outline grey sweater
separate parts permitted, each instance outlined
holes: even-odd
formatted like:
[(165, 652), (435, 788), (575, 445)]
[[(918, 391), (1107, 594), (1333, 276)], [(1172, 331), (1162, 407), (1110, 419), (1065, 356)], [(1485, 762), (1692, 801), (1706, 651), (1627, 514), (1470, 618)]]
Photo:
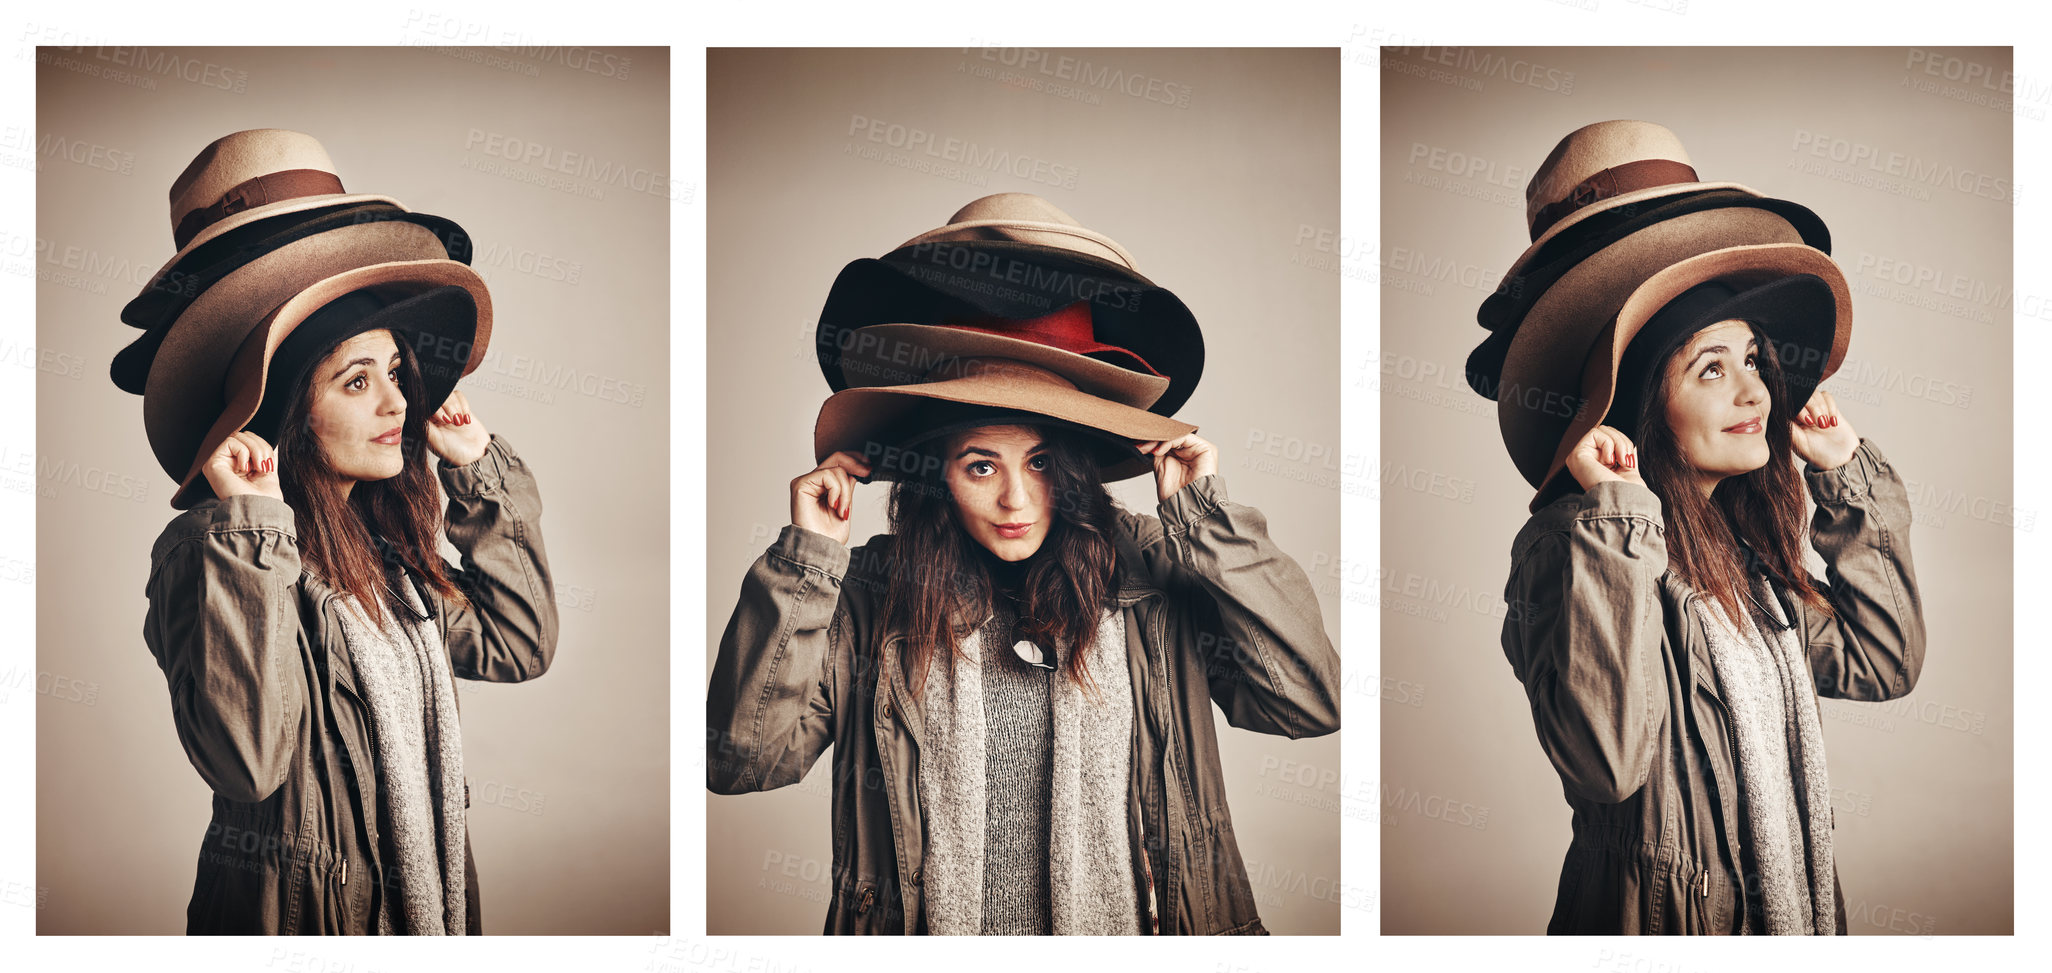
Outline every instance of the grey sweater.
[[(1022, 660), (1003, 639), (981, 658), (986, 724), (986, 810), (983, 935), (1046, 935), (1052, 932), (1049, 851), (1053, 749), (1049, 673)], [(1002, 634), (1012, 632), (1017, 608), (1000, 595), (991, 631)]]

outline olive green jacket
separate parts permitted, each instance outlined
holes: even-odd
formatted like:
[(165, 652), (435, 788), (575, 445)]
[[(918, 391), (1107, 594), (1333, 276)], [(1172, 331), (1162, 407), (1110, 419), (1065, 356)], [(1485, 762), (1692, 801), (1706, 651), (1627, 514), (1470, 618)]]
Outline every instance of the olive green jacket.
[[(1212, 716), (1214, 701), (1234, 727), (1298, 738), (1331, 733), (1339, 727), (1340, 662), (1325, 632), (1314, 589), (1302, 569), (1270, 541), (1261, 512), (1229, 500), (1219, 475), (1199, 476), (1159, 506), (1160, 518), (1119, 512), (1117, 584), (1111, 603), (1123, 614), (1135, 719), (1127, 812), (1136, 900), (1161, 934), (1265, 934), (1233, 830)], [(823, 927), (826, 933), (924, 934), (923, 865), (925, 841), (916, 770), (923, 724), (900, 634), (885, 631), (878, 615), (891, 571), (893, 538), (883, 534), (852, 550), (822, 533), (789, 525), (746, 574), (715, 663), (708, 693), (708, 787), (721, 795), (766, 790), (799, 782), (826, 748), (833, 744), (831, 899)], [(981, 623), (957, 616), (958, 636)]]
[[(199, 847), (197, 878), (187, 912), (187, 933), (374, 934), (383, 877), (372, 731), (338, 620), (337, 591), (302, 569), (294, 510), (274, 497), (245, 495), (205, 501), (175, 516), (153, 546), (144, 637), (167, 679), (177, 735), (193, 766), (214, 792), (212, 819)], [(447, 496), (446, 534), (463, 558), (449, 573), (471, 601), (454, 606), (407, 574), (436, 620), (456, 677), (513, 683), (540, 676), (552, 661), (557, 639), (557, 612), (540, 530), (541, 503), (534, 480), (509, 443), (494, 433), (482, 458), (464, 467), (436, 466)], [(475, 865), (465, 835), (469, 934), (482, 932)]]
[[(1514, 540), (1502, 644), (1528, 695), (1540, 745), (1556, 768), (1573, 815), (1573, 836), (1561, 873), (1549, 933), (1731, 933), (1739, 930), (1746, 905), (1739, 876), (1741, 822), (1734, 742), (1700, 618), (1688, 608), (1699, 595), (1669, 572), (1661, 503), (1646, 486), (1615, 480), (1557, 500), (1533, 515)], [(1850, 461), (1835, 470), (1807, 469), (1804, 479), (1815, 505), (1810, 541), (1828, 568), (1819, 588), (1835, 611), (1829, 616), (1776, 591), (1800, 630), (1818, 694), (1831, 698), (1877, 702), (1903, 696), (1914, 687), (1924, 662), (1925, 628), (1910, 548), (1911, 509), (1904, 484), (1872, 441), (1864, 439)], [(1839, 894), (1837, 927), (1845, 928), (1844, 895)]]

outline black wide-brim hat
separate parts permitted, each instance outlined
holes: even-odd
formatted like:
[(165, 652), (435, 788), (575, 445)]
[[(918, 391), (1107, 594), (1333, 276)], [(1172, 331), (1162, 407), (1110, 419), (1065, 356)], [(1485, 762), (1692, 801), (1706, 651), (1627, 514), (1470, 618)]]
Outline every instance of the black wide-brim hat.
[(1202, 332), (1193, 314), (1176, 295), (1133, 270), (1112, 261), (1068, 248), (1008, 240), (975, 239), (915, 242), (879, 257), (857, 259), (844, 267), (830, 291), (816, 328), (816, 350), (823, 374), (833, 391), (913, 380), (911, 375), (882, 380), (845, 373), (841, 351), (857, 341), (859, 329), (876, 325), (936, 325), (979, 319), (1031, 319), (1080, 301), (1087, 302), (1096, 341), (1112, 349), (1087, 356), (1129, 369), (1135, 355), (1168, 381), (1167, 389), (1147, 409), (1161, 416), (1172, 415), (1192, 395), (1204, 368)]
[[(1659, 235), (1645, 232), (1686, 215), (1735, 208), (1760, 211), (1781, 218), (1799, 237), (1802, 243), (1827, 254), (1831, 251), (1829, 229), (1815, 213), (1801, 204), (1733, 189), (1709, 189), (1614, 207), (1577, 222), (1573, 227), (1549, 238), (1521, 267), (1505, 277), (1478, 309), (1477, 322), (1492, 333), (1472, 350), (1466, 364), (1467, 381), (1473, 390), (1491, 399), (1499, 398), (1503, 363), (1528, 314), (1564, 276), (1600, 253), (1609, 259)], [(1590, 308), (1593, 315), (1606, 320), (1616, 307)], [(1778, 236), (1749, 242), (1781, 242)], [(1666, 248), (1666, 242), (1645, 244)]]

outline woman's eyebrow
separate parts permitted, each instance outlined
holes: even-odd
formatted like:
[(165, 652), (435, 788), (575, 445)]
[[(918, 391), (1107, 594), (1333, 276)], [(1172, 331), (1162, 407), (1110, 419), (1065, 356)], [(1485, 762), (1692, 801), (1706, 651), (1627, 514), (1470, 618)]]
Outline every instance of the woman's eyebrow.
[[(1692, 369), (1697, 361), (1704, 356), (1715, 353), (1726, 353), (1730, 351), (1728, 346), (1720, 344), (1706, 347), (1699, 350), (1689, 363), (1685, 370)], [(1757, 338), (1748, 341), (1747, 350), (1752, 351), (1757, 350), (1758, 344)]]
[[(974, 453), (1001, 460), (1002, 456), (999, 452), (984, 447), (971, 445), (966, 447), (953, 458), (959, 459)], [(1051, 448), (1050, 444), (1043, 442), (1028, 450), (1026, 455), (1031, 456)]]
[[(336, 372), (331, 375), (331, 380), (338, 378), (359, 364), (366, 365), (375, 365), (375, 360), (368, 357), (361, 357), (347, 362)], [(396, 351), (392, 356), (393, 361), (401, 360), (401, 353)]]

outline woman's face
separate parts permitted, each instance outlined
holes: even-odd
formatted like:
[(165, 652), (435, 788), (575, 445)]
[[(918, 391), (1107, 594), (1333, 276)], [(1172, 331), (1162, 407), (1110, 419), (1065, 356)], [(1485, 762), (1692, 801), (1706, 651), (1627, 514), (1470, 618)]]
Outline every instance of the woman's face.
[(310, 430), (319, 438), (336, 473), (355, 481), (386, 479), (399, 474), (404, 466), (399, 437), (407, 405), (398, 382), (401, 357), (389, 330), (372, 330), (348, 338), (312, 370), (314, 392), (309, 414)]
[(1038, 431), (1029, 426), (1008, 425), (976, 428), (952, 437), (944, 456), (946, 480), (960, 521), (975, 540), (1001, 560), (1018, 561), (1034, 555), (1048, 535), (1053, 514), (1050, 496), (1048, 445)]
[(1765, 466), (1770, 456), (1765, 432), (1770, 410), (1770, 395), (1759, 370), (1760, 348), (1749, 323), (1731, 319), (1700, 330), (1668, 361), (1666, 419), (1687, 464), (1697, 472), (1700, 486), (1707, 492), (1725, 477), (1747, 473)]

